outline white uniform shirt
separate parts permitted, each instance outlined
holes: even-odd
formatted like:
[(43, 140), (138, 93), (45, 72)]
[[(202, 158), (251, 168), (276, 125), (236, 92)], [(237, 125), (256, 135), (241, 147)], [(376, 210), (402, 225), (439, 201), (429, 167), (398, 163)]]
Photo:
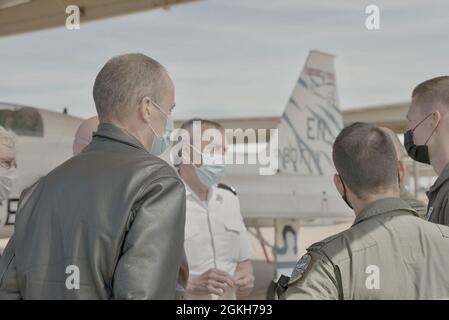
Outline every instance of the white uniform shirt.
[[(240, 207), (238, 197), (229, 190), (213, 186), (209, 189), (207, 201), (201, 201), (186, 183), (186, 217), (185, 240), (185, 250), (189, 266), (190, 275), (198, 276), (212, 268), (216, 268), (224, 271), (233, 276), (239, 262), (249, 259), (253, 252), (252, 246), (240, 211)], [(187, 299), (236, 299), (235, 292), (228, 292), (219, 298), (217, 295), (195, 296), (187, 294)]]

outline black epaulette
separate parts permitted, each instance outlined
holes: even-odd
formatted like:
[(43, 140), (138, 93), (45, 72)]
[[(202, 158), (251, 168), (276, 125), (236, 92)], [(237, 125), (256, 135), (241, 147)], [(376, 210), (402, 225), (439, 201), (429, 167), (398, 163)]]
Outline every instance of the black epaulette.
[(237, 193), (235, 189), (235, 188), (232, 187), (222, 183), (218, 183), (217, 186), (219, 188), (225, 189), (231, 192), (235, 195), (237, 195)]
[(276, 292), (278, 300), (284, 299), (284, 294), (290, 285), (288, 283), (290, 279), (291, 278), (284, 275), (281, 275), (277, 283), (275, 292)]

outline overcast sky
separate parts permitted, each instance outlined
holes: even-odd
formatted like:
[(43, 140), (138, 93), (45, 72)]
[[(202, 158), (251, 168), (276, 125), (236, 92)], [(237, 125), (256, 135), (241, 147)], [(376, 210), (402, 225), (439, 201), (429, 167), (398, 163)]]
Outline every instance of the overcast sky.
[[(17, 103), (60, 111), (67, 106), (69, 113), (82, 117), (94, 116), (95, 110), (91, 92), (94, 78), (104, 63), (112, 56), (128, 52), (142, 52), (158, 60), (167, 67), (175, 83), (177, 108), (174, 115), (178, 120), (193, 117), (237, 117), (280, 116), (311, 48), (336, 54), (336, 73), (341, 109), (388, 103), (407, 101), (414, 86), (427, 78), (448, 73), (449, 55), (449, 1), (369, 1), (231, 0), (205, 0), (172, 7), (170, 11), (154, 10), (87, 23), (81, 22), (81, 29), (73, 31), (59, 28), (0, 38), (0, 101)], [(365, 8), (369, 3), (380, 6), (380, 30), (370, 31), (365, 28)]]

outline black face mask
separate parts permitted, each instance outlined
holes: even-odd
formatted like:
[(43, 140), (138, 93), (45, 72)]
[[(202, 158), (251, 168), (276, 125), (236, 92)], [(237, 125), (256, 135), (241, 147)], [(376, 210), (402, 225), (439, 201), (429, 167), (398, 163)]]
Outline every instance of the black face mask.
[(342, 198), (348, 206), (349, 207), (352, 209), (353, 209), (353, 207), (349, 201), (346, 194), (346, 190), (345, 183), (344, 184), (343, 180), (340, 175), (338, 175), (343, 186), (343, 193)]
[(404, 133), (404, 146), (406, 150), (408, 155), (414, 160), (421, 163), (430, 164), (430, 160), (427, 143), (430, 139), (434, 133), (437, 127), (434, 129), (424, 145), (417, 145), (414, 143), (413, 134), (417, 127), (423, 123), (426, 119), (430, 117), (433, 113), (431, 113), (416, 125), (413, 129), (409, 130)]
[(408, 155), (414, 160), (421, 163), (430, 164), (430, 160), (427, 145), (417, 145), (414, 143), (413, 136), (413, 130), (408, 130), (408, 131), (404, 133), (404, 146), (406, 150)]

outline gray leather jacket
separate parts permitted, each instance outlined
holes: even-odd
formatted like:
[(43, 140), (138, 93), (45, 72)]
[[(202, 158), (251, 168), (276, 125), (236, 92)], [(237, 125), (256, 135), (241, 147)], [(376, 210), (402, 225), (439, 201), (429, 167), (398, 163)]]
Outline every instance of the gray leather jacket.
[(62, 164), (22, 193), (16, 220), (15, 233), (9, 242), (0, 261), (0, 299), (174, 299), (177, 279), (183, 253), (185, 218), (185, 188), (177, 174), (166, 162), (150, 154), (136, 138), (111, 124), (100, 124), (92, 142), (81, 153)]

